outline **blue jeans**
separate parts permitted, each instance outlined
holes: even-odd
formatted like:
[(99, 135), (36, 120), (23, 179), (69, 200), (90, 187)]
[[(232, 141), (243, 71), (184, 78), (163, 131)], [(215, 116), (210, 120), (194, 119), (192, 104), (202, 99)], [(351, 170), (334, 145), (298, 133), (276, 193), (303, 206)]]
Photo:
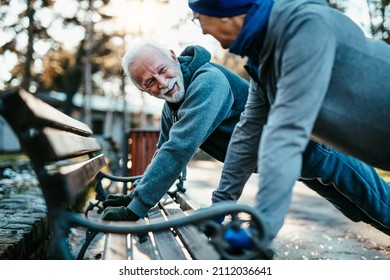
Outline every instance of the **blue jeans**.
[(329, 147), (310, 140), (303, 156), (303, 162), (301, 178), (302, 182), (330, 202), (347, 217), (353, 221), (357, 222), (361, 221), (369, 224), (388, 235), (390, 235), (390, 187), (377, 173), (374, 168), (354, 158)]

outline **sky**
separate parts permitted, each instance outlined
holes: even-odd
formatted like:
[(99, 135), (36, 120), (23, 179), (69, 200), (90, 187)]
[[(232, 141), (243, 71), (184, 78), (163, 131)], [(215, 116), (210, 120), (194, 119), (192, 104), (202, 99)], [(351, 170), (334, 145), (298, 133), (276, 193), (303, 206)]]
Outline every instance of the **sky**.
[[(179, 31), (172, 27), (177, 24), (179, 19), (191, 14), (191, 10), (188, 7), (187, 1), (183, 0), (170, 0), (168, 4), (161, 0), (111, 0), (110, 6), (104, 11), (109, 14), (118, 18), (108, 26), (101, 27), (110, 30), (117, 29), (129, 34), (139, 32), (140, 29), (149, 38), (154, 39), (175, 51), (179, 52), (183, 49), (178, 42), (182, 42), (187, 45), (196, 43), (204, 45), (213, 51), (218, 51), (219, 47), (219, 43), (209, 35), (203, 35), (200, 28), (195, 26), (189, 19), (180, 25)], [(82, 30), (76, 30), (65, 32), (59, 29), (53, 31), (53, 34), (57, 35), (57, 39), (62, 40), (69, 49), (77, 45), (84, 35)], [(74, 0), (56, 0), (55, 9), (59, 12), (70, 15), (75, 12), (76, 5)], [(127, 36), (126, 44), (130, 44), (132, 36)]]
[(352, 19), (354, 20), (354, 22), (360, 26), (366, 34), (366, 36), (369, 36), (369, 29), (370, 21), (369, 12), (366, 0), (349, 0), (349, 4), (347, 9), (345, 13), (347, 15)]
[[(192, 13), (189, 8), (186, 0), (169, 0), (167, 4), (165, 0), (111, 0), (110, 7), (106, 9), (107, 13), (118, 18), (115, 22), (106, 28), (121, 30), (129, 34), (141, 30), (148, 37), (156, 40), (177, 52), (181, 51), (183, 47), (179, 42), (186, 45), (195, 44), (203, 45), (213, 53), (221, 53), (222, 49), (217, 41), (209, 35), (203, 35), (200, 28), (196, 26), (188, 19), (181, 24), (179, 30), (172, 27), (177, 24), (178, 20), (190, 16)], [(349, 16), (364, 30), (368, 29), (369, 21), (368, 9), (366, 0), (349, 0), (349, 4), (346, 13)], [(84, 37), (83, 30), (75, 30), (61, 31), (53, 29), (53, 34), (56, 34), (58, 39), (64, 41), (65, 45), (70, 48), (74, 47)], [(65, 15), (71, 15), (75, 13), (76, 9), (75, 0), (55, 0), (55, 10)], [(130, 44), (133, 37), (128, 35), (126, 44)]]

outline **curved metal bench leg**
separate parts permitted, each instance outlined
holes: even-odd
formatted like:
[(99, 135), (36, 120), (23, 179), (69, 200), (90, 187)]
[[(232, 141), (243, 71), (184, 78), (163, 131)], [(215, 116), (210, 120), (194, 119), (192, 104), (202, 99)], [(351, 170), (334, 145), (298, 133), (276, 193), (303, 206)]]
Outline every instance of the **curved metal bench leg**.
[(78, 254), (77, 259), (77, 260), (81, 260), (84, 259), (85, 252), (86, 252), (89, 246), (92, 241), (100, 231), (91, 230), (87, 229), (85, 240)]

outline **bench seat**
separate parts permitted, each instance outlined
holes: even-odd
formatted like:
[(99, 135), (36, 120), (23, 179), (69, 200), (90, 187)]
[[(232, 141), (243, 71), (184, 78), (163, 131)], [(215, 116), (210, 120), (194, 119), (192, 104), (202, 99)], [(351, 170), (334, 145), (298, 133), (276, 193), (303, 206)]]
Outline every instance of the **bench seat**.
[[(103, 259), (143, 259), (154, 260), (158, 259), (169, 260), (185, 260), (190, 259), (213, 260), (220, 259), (220, 255), (208, 241), (208, 239), (195, 225), (186, 225), (186, 226), (174, 228), (161, 232), (138, 235), (124, 234), (126, 235), (108, 234), (105, 243)], [(188, 205), (190, 200), (186, 194), (178, 193), (175, 196), (180, 197), (179, 201), (188, 202), (183, 204), (185, 209), (170, 196), (166, 194), (157, 205), (150, 210), (146, 218), (142, 223), (152, 223), (167, 219), (173, 216), (177, 217), (186, 216), (195, 209), (188, 209)]]

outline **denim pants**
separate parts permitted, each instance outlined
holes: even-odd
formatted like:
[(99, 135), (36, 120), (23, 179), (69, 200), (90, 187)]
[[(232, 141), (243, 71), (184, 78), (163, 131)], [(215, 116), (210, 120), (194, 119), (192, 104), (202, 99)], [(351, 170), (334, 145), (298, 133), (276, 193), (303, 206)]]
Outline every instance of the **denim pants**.
[(390, 235), (390, 186), (379, 176), (374, 168), (354, 158), (329, 147), (310, 140), (303, 156), (303, 162), (301, 180), (303, 183), (333, 204), (340, 212), (353, 221), (357, 222), (361, 221), (369, 224), (388, 235)]

